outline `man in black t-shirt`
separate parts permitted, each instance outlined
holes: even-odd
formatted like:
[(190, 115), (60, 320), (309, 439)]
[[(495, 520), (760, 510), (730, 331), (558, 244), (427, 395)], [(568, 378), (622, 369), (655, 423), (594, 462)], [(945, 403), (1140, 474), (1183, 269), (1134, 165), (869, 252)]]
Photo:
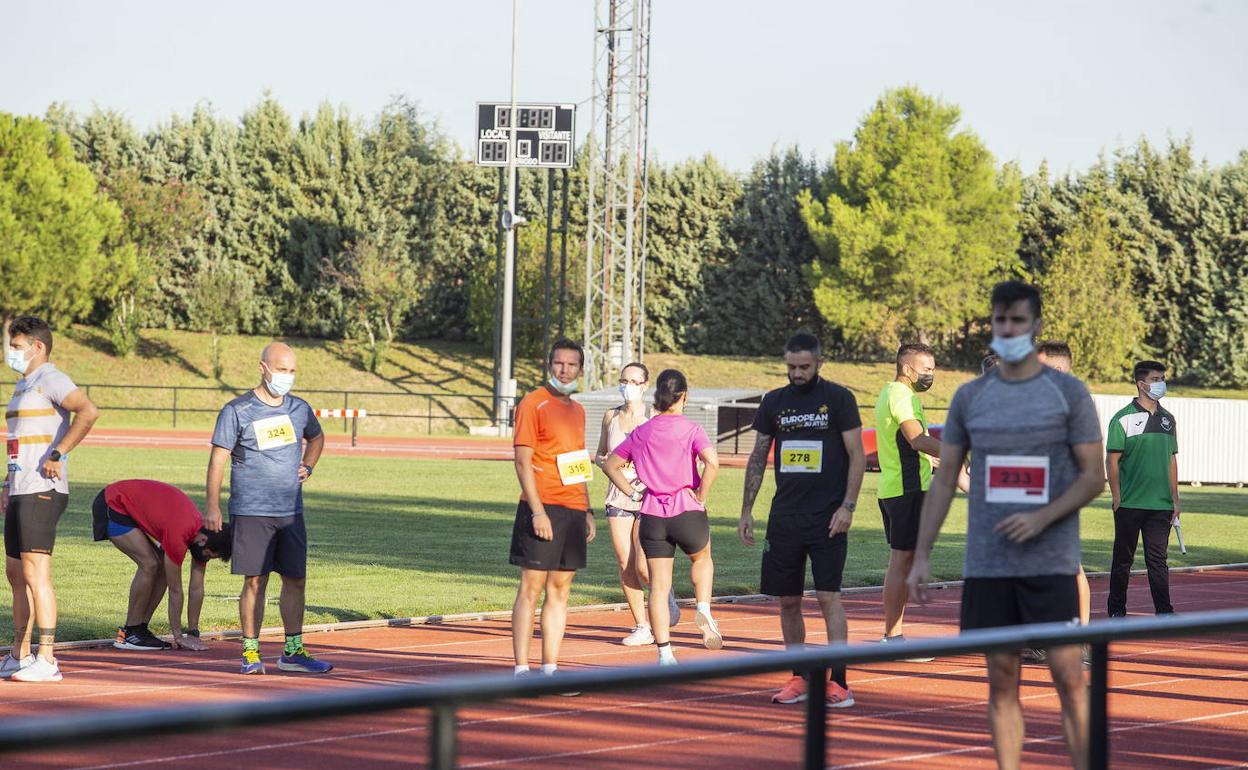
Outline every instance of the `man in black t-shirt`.
[[(787, 342), (784, 357), (790, 385), (767, 393), (752, 424), (757, 436), (747, 467), (739, 534), (745, 545), (754, 545), (752, 507), (762, 483), (774, 441), (777, 445), (774, 458), (776, 486), (768, 522), (762, 562), (761, 592), (780, 598), (782, 634), (787, 647), (802, 648), (805, 642), (805, 627), (801, 609), (806, 577), (806, 558), (810, 558), (815, 588), (830, 643), (844, 643), (847, 638), (847, 622), (840, 596), (848, 533), (865, 469), (860, 416), (854, 395), (847, 389), (818, 377), (822, 359), (819, 340), (810, 334), (796, 334)], [(833, 668), (827, 690), (827, 707), (844, 708), (855, 704), (842, 667)], [(794, 704), (807, 700), (807, 683), (797, 671), (771, 701)]]

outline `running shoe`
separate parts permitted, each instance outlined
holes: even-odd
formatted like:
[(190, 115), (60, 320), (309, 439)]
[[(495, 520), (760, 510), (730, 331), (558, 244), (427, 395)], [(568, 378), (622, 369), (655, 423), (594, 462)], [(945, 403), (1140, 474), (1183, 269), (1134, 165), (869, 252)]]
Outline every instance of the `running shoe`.
[(1048, 658), (1047, 650), (1038, 648), (1026, 648), (1020, 654), (1021, 662), (1025, 664), (1043, 664), (1047, 662)]
[(785, 685), (771, 698), (771, 702), (783, 704), (793, 704), (803, 702), (808, 699), (807, 684), (806, 680), (801, 676), (793, 675)]
[(119, 627), (116, 639), (114, 640), (113, 645), (116, 649), (145, 651), (171, 649), (171, 644), (160, 639), (150, 632), (145, 625), (132, 628)]
[[(905, 641), (904, 635), (900, 634), (893, 636), (886, 636), (881, 639), (881, 644), (900, 643)], [(934, 658), (930, 656), (921, 656), (919, 657), (901, 659), (901, 662), (918, 663), (934, 662)]]
[(661, 655), (656, 664), (661, 667), (674, 666), (678, 665), (678, 661), (674, 656), (662, 657)]
[(679, 624), (682, 612), (680, 604), (678, 602), (673, 589), (668, 595), (669, 615), (669, 628), (677, 626)]
[(722, 648), (723, 644), (723, 639), (716, 622), (711, 616), (700, 611), (695, 613), (695, 623), (702, 633), (704, 646), (710, 650), (718, 650)]
[(0, 679), (10, 679), (19, 671), (35, 663), (37, 657), (33, 653), (24, 657), (19, 660), (9, 653), (0, 664)]
[(315, 660), (302, 646), (292, 654), (284, 654), (278, 658), (278, 667), (280, 671), (290, 672), (320, 674), (327, 673), (333, 669), (333, 665), (327, 662)]
[(57, 661), (50, 661), (38, 656), (35, 661), (12, 674), (10, 680), (25, 682), (54, 682), (63, 680)]
[(261, 675), (265, 674), (265, 666), (258, 651), (252, 650), (245, 650), (242, 657), (242, 663), (240, 673), (244, 675)]
[(855, 705), (854, 697), (851, 690), (841, 686), (834, 682), (829, 681), (827, 685), (826, 708), (848, 708)]
[(625, 646), (642, 646), (652, 644), (654, 639), (650, 626), (646, 625), (636, 625), (629, 634), (621, 640), (621, 644)]
[[(576, 697), (581, 695), (581, 691), (568, 691), (559, 693), (559, 695), (566, 697)], [(563, 673), (556, 669), (554, 672), (541, 672), (546, 676), (562, 678)]]

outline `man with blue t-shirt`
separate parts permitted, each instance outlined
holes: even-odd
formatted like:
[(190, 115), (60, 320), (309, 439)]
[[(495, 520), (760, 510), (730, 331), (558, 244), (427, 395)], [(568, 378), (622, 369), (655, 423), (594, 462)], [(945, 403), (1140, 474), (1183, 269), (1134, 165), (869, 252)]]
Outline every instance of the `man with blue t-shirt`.
[(229, 509), (232, 530), (233, 574), (246, 576), (240, 599), (240, 617), (243, 634), (242, 674), (263, 674), (265, 670), (259, 651), (259, 632), (262, 625), (268, 576), (275, 570), (282, 578), (280, 609), (286, 636), (285, 649), (277, 664), (281, 671), (325, 674), (333, 665), (313, 658), (303, 647), (302, 628), (305, 606), (307, 538), (303, 515), (302, 484), (310, 477), (324, 447), (324, 432), (307, 402), (289, 394), (295, 377), (295, 352), (288, 346), (277, 341), (265, 347), (260, 360), (261, 385), (229, 402), (218, 415), (208, 471), (205, 528), (214, 531), (221, 528), (220, 493), (227, 462), (231, 469)]

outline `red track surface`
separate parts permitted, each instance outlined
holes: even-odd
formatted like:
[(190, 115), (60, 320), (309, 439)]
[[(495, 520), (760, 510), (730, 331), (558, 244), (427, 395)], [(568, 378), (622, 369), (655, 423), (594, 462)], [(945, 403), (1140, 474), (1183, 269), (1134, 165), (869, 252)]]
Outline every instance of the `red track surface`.
[[(803, 707), (770, 705), (768, 698), (780, 681), (772, 676), (653, 688), (647, 691), (506, 703), (466, 709), (460, 713), (460, 767), (577, 768), (749, 768), (798, 766), (802, 751)], [(311, 634), (306, 642), (319, 655), (337, 664), (333, 674), (317, 678), (277, 673), (247, 679), (236, 674), (238, 644), (217, 642), (209, 653), (146, 654), (111, 650), (66, 651), (61, 661), (67, 679), (59, 684), (0, 683), (0, 717), (68, 714), (84, 710), (253, 699), (372, 684), (429, 681), (469, 671), (511, 670), (508, 625), (498, 620), (458, 624)], [(1248, 768), (1248, 637), (1240, 636), (1121, 644), (1111, 648), (1110, 705), (1115, 768)], [(985, 717), (986, 686), (982, 659), (968, 656), (923, 664), (881, 664), (852, 669), (849, 678), (859, 705), (829, 714), (829, 767), (993, 768)], [(0, 758), (0, 767), (45, 768), (312, 768), (316, 770), (419, 767), (427, 760), (427, 713), (417, 710), (375, 716), (106, 745), (91, 749), (42, 751)], [(573, 614), (562, 661), (567, 669), (648, 663), (654, 650), (618, 646), (628, 618), (622, 613)], [(698, 634), (686, 623), (673, 636), (681, 659), (779, 650), (777, 618), (772, 604), (738, 604), (716, 608), (727, 642), (724, 652), (710, 653), (697, 646)], [(1057, 700), (1045, 667), (1026, 667), (1023, 695), (1028, 722), (1025, 767), (1066, 767)], [(1172, 575), (1175, 604), (1180, 612), (1243, 606), (1248, 570)], [(949, 589), (932, 604), (909, 612), (907, 632), (913, 637), (955, 632), (958, 594)], [(869, 642), (880, 635), (880, 599), (873, 593), (846, 596), (852, 642)], [(1145, 581), (1135, 578), (1132, 612), (1149, 611)], [(806, 606), (809, 639), (823, 639), (814, 601)], [(1104, 582), (1093, 581), (1093, 607), (1104, 605)], [(278, 651), (272, 639), (265, 644), (266, 659)]]

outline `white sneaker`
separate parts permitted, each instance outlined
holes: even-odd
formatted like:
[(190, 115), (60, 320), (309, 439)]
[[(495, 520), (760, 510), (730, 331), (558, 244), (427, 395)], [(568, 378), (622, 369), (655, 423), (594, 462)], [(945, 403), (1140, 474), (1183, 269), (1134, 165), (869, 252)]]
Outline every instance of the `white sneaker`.
[(54, 682), (63, 680), (57, 661), (50, 662), (38, 656), (35, 661), (28, 666), (22, 668), (10, 677), (12, 681), (33, 682)]
[(635, 626), (631, 632), (621, 640), (621, 644), (625, 646), (642, 646), (652, 644), (654, 640), (651, 627), (643, 624)]
[(0, 663), (0, 679), (9, 679), (14, 676), (17, 672), (31, 665), (36, 661), (36, 657), (33, 653), (19, 660), (10, 653)]
[(677, 659), (673, 656), (666, 657), (660, 656), (656, 664), (661, 667), (672, 666), (678, 665)]
[(695, 613), (695, 623), (701, 631), (703, 635), (703, 643), (706, 648), (710, 650), (718, 650), (722, 648), (723, 644), (722, 636), (714, 619), (708, 614), (699, 611)]

